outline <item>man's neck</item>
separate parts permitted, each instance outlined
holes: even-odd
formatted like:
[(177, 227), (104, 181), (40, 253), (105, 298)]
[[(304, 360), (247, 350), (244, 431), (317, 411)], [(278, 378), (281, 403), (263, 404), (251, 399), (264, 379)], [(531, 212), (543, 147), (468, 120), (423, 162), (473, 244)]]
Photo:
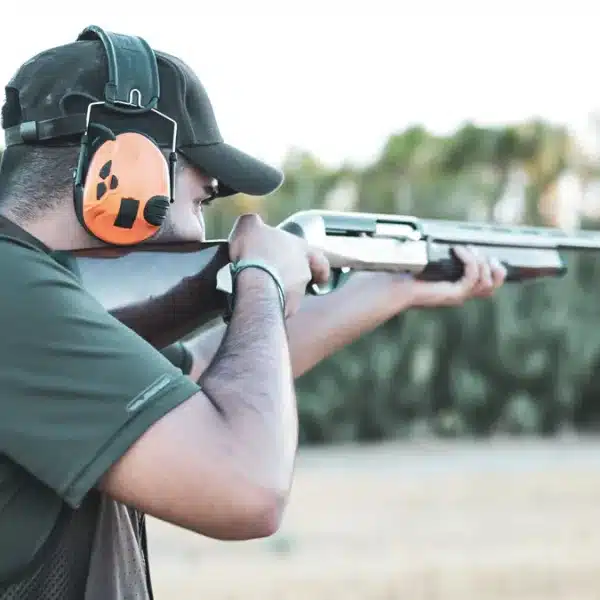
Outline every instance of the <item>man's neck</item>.
[(8, 211), (5, 216), (31, 235), (38, 239), (49, 248), (54, 251), (77, 251), (101, 249), (106, 247), (100, 241), (95, 239), (85, 231), (78, 221), (71, 207), (67, 206), (61, 206), (46, 214), (41, 218), (25, 222), (15, 217)]

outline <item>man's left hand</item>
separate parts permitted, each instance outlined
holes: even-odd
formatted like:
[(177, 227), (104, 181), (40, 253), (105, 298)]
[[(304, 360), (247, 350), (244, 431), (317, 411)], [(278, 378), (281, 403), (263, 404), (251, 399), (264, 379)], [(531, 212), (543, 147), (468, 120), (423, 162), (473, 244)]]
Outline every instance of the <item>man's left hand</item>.
[(476, 248), (455, 247), (455, 253), (464, 265), (464, 276), (456, 282), (428, 282), (420, 281), (410, 276), (402, 275), (396, 276), (397, 281), (395, 285), (398, 298), (406, 303), (406, 307), (422, 308), (427, 307), (458, 306), (473, 298), (489, 298), (504, 284), (506, 276), (506, 270), (497, 259), (484, 257)]

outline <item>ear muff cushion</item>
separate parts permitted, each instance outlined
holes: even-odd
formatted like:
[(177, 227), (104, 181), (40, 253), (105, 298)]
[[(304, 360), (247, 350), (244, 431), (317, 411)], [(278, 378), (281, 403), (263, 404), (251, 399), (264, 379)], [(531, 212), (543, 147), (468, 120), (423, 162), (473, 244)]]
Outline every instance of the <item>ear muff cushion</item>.
[(107, 243), (118, 245), (134, 245), (151, 237), (158, 231), (167, 213), (166, 208), (162, 213), (162, 219), (157, 219), (154, 213), (150, 223), (145, 217), (148, 203), (169, 205), (171, 195), (169, 169), (167, 161), (159, 147), (143, 134), (132, 132), (128, 132), (117, 135), (115, 140), (104, 141), (94, 152), (87, 171), (82, 197), (82, 217), (85, 225), (92, 234)]

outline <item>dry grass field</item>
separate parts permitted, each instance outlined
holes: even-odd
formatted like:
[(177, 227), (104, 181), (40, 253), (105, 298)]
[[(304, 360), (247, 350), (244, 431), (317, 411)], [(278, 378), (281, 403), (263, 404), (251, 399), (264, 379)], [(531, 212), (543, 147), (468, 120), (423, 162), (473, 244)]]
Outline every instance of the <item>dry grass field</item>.
[(300, 453), (292, 498), (282, 528), (272, 539), (240, 543), (226, 543), (203, 539), (163, 523), (150, 522), (150, 544), (157, 600), (395, 600), (600, 600), (600, 441), (572, 441), (393, 444), (362, 448), (311, 449)]

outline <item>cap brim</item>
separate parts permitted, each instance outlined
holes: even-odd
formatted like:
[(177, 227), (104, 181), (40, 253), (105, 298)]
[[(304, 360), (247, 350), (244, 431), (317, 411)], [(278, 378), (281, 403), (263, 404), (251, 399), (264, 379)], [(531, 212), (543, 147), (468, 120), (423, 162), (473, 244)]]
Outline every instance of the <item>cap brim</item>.
[(259, 196), (270, 194), (280, 187), (284, 179), (283, 172), (251, 156), (228, 144), (223, 142), (218, 144), (186, 146), (177, 149), (192, 164), (219, 181), (219, 196), (228, 196), (238, 193)]

